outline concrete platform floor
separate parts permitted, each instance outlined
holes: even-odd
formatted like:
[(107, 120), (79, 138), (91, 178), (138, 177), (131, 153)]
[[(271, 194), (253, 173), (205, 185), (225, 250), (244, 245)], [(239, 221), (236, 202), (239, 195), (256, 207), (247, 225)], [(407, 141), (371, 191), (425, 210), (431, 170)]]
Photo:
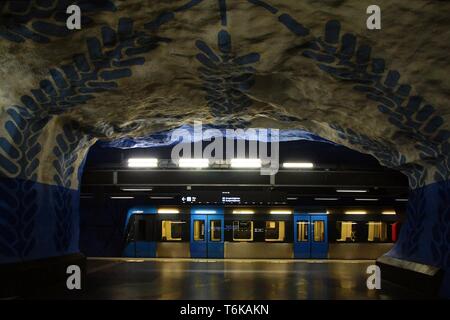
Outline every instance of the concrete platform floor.
[(295, 300), (314, 299), (416, 299), (427, 298), (420, 295), (383, 282), (381, 290), (369, 290), (366, 286), (367, 275), (365, 269), (375, 261), (313, 260), (208, 260), (182, 259), (88, 259), (87, 285), (83, 293), (74, 294), (43, 294), (38, 298), (75, 299), (202, 299), (238, 300), (245, 299)]

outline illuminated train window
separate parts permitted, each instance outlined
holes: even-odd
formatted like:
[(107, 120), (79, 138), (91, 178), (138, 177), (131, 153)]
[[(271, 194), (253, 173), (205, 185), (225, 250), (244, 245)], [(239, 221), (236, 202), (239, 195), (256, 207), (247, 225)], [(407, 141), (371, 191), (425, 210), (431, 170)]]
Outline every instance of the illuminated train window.
[(313, 224), (314, 238), (314, 242), (322, 242), (324, 241), (325, 233), (325, 226), (324, 221), (314, 221)]
[(203, 220), (194, 220), (194, 241), (204, 241), (205, 239), (205, 221)]
[(183, 227), (184, 221), (172, 221), (164, 220), (162, 222), (161, 239), (164, 241), (182, 241)]
[(300, 242), (308, 242), (309, 240), (308, 232), (309, 226), (309, 222), (307, 221), (299, 221), (297, 224), (297, 241)]
[(336, 239), (336, 241), (345, 242), (355, 242), (356, 240), (356, 222), (348, 221), (337, 221), (337, 226), (338, 234), (339, 238)]
[(236, 241), (253, 241), (253, 221), (233, 221), (233, 240)]
[(369, 222), (368, 223), (368, 241), (371, 242), (382, 242), (387, 241), (388, 237), (387, 230), (387, 224), (384, 222), (379, 222), (371, 221)]
[(280, 242), (285, 240), (285, 221), (266, 221), (265, 234), (265, 241), (270, 242)]
[(221, 241), (222, 235), (222, 221), (220, 220), (211, 220), (210, 223), (210, 241)]

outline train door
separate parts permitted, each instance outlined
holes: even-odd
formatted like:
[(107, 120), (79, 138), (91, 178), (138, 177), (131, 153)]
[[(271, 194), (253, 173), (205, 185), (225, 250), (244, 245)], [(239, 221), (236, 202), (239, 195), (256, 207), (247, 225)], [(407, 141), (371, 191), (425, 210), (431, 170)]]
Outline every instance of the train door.
[(206, 232), (207, 217), (206, 215), (193, 214), (191, 217), (190, 243), (190, 252), (192, 258), (207, 258), (207, 230)]
[(301, 259), (305, 259), (310, 258), (311, 254), (310, 229), (310, 216), (301, 214), (303, 215), (294, 215), (294, 258)]
[(296, 214), (294, 217), (294, 258), (301, 259), (315, 258), (318, 259), (324, 259), (328, 257), (328, 243), (327, 220), (327, 215), (320, 215)]
[(191, 227), (190, 250), (192, 258), (223, 258), (224, 254), (224, 217), (222, 215), (191, 214)]
[(328, 256), (328, 243), (327, 220), (327, 215), (311, 215), (310, 218), (310, 222), (311, 240), (310, 238), (311, 246), (311, 258), (322, 259), (326, 259)]
[(223, 215), (208, 215), (208, 241), (207, 254), (208, 258), (224, 258), (224, 231), (223, 233), (224, 225), (224, 219)]

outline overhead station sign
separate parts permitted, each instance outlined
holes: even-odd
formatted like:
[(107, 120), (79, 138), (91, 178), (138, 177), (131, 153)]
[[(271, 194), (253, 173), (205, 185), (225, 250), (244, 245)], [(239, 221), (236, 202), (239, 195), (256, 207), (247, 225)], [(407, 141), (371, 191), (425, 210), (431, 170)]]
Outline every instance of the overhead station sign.
[(181, 199), (183, 203), (196, 203), (197, 201), (197, 196), (182, 196)]
[(221, 202), (224, 204), (240, 204), (241, 202), (241, 197), (237, 196), (222, 196)]
[(264, 196), (256, 192), (240, 191), (188, 191), (180, 195), (178, 199), (183, 204), (196, 204), (200, 205), (205, 204), (213, 205), (211, 204), (221, 205), (219, 204), (228, 205), (234, 205), (247, 204), (251, 205), (276, 204), (281, 204), (285, 199), (286, 195), (278, 192), (272, 192), (270, 197)]

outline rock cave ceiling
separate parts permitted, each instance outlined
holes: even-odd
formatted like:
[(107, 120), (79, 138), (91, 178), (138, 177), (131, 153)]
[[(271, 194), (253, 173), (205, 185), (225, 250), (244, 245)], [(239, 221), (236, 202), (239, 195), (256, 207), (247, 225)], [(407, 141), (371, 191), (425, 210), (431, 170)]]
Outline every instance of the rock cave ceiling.
[[(93, 1), (35, 0), (30, 2), (6, 1), (0, 3), (0, 93), (1, 133), (0, 154), (4, 159), (2, 172), (6, 172), (6, 163), (14, 158), (14, 148), (25, 153), (34, 146), (17, 138), (21, 134), (38, 140), (42, 150), (58, 141), (57, 133), (68, 126), (76, 133), (67, 133), (73, 142), (83, 141), (78, 150), (85, 149), (97, 139), (111, 142), (115, 146), (133, 146), (132, 139), (150, 144), (165, 143), (170, 130), (200, 121), (206, 126), (221, 128), (280, 128), (284, 139), (321, 137), (373, 155), (384, 165), (401, 170), (409, 176), (412, 187), (449, 178), (450, 63), (450, 3), (441, 1), (376, 1), (382, 9), (382, 30), (373, 31), (366, 28), (366, 9), (372, 2), (363, 0), (306, 1), (290, 0), (249, 0)], [(82, 29), (71, 31), (65, 28), (65, 8), (74, 1), (82, 10)]]

